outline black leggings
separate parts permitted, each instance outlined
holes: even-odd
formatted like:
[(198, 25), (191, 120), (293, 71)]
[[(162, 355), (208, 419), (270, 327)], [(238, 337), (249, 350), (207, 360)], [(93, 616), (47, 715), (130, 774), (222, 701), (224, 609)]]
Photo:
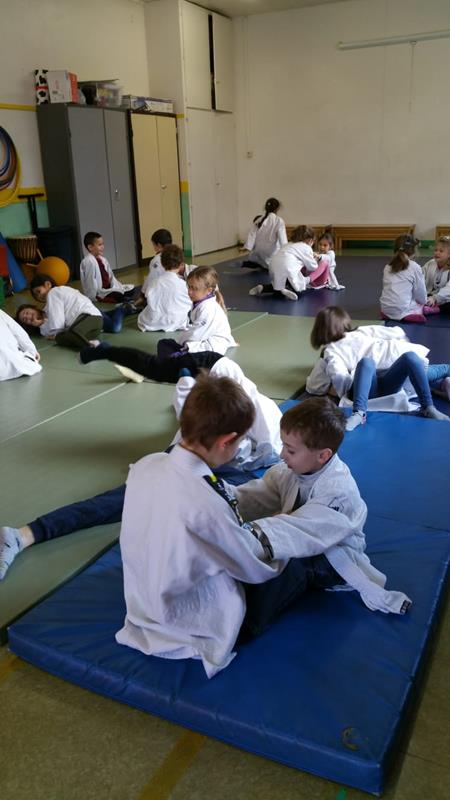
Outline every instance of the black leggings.
[(152, 380), (163, 382), (177, 383), (181, 369), (186, 368), (191, 372), (192, 377), (196, 377), (202, 368), (209, 370), (223, 355), (208, 351), (183, 355), (184, 356), (161, 359), (156, 356), (134, 348), (112, 346), (102, 349), (102, 358), (131, 369), (141, 375)]

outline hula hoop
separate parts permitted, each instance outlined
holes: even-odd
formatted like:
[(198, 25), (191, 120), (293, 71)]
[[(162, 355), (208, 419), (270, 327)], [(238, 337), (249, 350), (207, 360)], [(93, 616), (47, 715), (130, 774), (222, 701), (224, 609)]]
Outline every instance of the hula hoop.
[(19, 155), (11, 138), (5, 129), (0, 126), (0, 207), (3, 207), (11, 203), (15, 198), (19, 191), (21, 168)]

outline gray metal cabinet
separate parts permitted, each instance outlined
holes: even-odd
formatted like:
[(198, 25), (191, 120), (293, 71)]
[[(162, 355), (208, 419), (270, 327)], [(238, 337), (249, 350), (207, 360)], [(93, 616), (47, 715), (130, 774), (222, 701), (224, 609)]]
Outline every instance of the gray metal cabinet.
[(38, 122), (50, 226), (71, 225), (75, 232), (75, 246), (79, 263), (84, 254), (82, 242), (84, 234), (89, 230), (97, 230), (105, 239), (105, 254), (114, 270), (136, 264), (136, 236), (127, 111), (57, 104), (38, 107)]

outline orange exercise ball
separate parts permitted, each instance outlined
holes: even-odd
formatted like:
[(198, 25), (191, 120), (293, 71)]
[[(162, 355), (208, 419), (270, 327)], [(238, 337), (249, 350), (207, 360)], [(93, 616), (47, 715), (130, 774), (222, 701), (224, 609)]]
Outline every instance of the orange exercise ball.
[(42, 259), (37, 266), (37, 272), (49, 275), (55, 282), (57, 286), (64, 285), (68, 283), (70, 276), (70, 271), (66, 262), (61, 258), (54, 256), (49, 256)]

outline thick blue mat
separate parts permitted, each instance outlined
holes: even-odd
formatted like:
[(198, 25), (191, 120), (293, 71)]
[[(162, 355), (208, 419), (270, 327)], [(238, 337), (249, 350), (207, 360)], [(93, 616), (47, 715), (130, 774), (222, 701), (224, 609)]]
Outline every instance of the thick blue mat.
[[(450, 500), (435, 489), (435, 482), (446, 469), (446, 456), (450, 443), (450, 424), (386, 414), (372, 415), (364, 429), (347, 435), (342, 454), (359, 480), (371, 512), (366, 528), (369, 552), (375, 564), (389, 575), (389, 586), (405, 591), (414, 599), (411, 611), (403, 618), (368, 612), (355, 593), (312, 592), (278, 621), (265, 635), (241, 647), (237, 657), (228, 668), (208, 682), (201, 664), (192, 660), (170, 661), (146, 656), (116, 644), (113, 635), (121, 626), (125, 614), (120, 553), (117, 546), (17, 622), (10, 628), (10, 647), (17, 655), (62, 678), (263, 756), (372, 793), (381, 792), (416, 692), (437, 621), (450, 557)], [(410, 484), (412, 467), (419, 471), (420, 477)], [(413, 441), (416, 447), (413, 466), (409, 444)], [(420, 465), (425, 451), (429, 461)], [(419, 507), (426, 497), (426, 508)]]

